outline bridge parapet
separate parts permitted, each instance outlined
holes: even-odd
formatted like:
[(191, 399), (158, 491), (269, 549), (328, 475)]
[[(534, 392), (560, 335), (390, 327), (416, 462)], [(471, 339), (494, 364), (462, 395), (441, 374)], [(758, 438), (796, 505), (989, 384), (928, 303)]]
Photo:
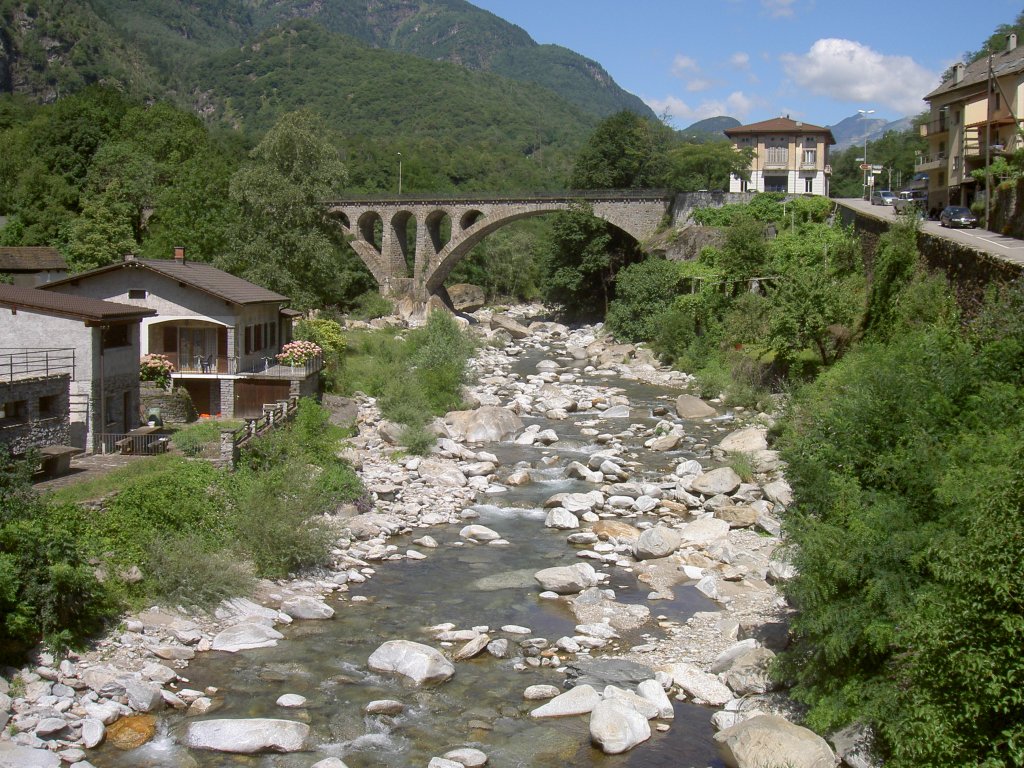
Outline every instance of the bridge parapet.
[(589, 203), (595, 215), (618, 227), (642, 243), (654, 235), (672, 204), (675, 195), (666, 190), (589, 190), (517, 195), (406, 195), (387, 197), (351, 197), (326, 202), (328, 212), (336, 217), (344, 234), (350, 237), (352, 247), (371, 271), (385, 295), (411, 294), (422, 302), (439, 291), (452, 268), (486, 236), (512, 221), (564, 210), (580, 202)]

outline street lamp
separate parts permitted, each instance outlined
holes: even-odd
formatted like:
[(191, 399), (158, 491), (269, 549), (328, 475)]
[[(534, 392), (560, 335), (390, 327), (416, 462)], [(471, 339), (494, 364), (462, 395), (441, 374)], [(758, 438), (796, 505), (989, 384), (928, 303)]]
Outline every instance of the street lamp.
[(402, 156), (401, 152), (397, 152), (398, 162), (398, 194), (401, 195), (402, 191)]
[[(871, 172), (869, 167), (865, 167), (864, 174), (864, 200), (870, 200), (870, 192), (868, 182), (868, 174)], [(868, 134), (865, 132), (864, 143), (864, 150), (863, 165), (868, 166), (868, 157), (867, 152), (868, 138)], [(858, 109), (858, 113), (865, 118), (870, 114), (875, 113), (874, 109), (867, 110), (863, 109)]]

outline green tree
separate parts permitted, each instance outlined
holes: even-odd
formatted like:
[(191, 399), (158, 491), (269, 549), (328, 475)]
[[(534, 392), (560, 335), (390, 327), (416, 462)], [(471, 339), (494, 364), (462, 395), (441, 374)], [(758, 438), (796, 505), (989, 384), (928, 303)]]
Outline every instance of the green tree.
[(701, 143), (686, 143), (669, 150), (667, 161), (666, 184), (675, 190), (684, 192), (702, 190), (728, 190), (731, 175), (749, 179), (749, 167), (753, 154), (753, 149), (737, 150), (726, 140)]
[(284, 116), (252, 151), (250, 161), (238, 170), (231, 179), (230, 194), (240, 213), (231, 248), (218, 262), (228, 270), (289, 296), (301, 307), (338, 303), (363, 292), (368, 286), (367, 272), (352, 252), (344, 246), (337, 227), (326, 216), (322, 202), (335, 194), (345, 183), (346, 171), (327, 127), (321, 119), (308, 112), (296, 112)]
[(573, 189), (619, 189), (653, 187), (664, 183), (670, 129), (659, 122), (644, 118), (632, 112), (622, 111), (600, 122), (577, 157), (570, 184)]

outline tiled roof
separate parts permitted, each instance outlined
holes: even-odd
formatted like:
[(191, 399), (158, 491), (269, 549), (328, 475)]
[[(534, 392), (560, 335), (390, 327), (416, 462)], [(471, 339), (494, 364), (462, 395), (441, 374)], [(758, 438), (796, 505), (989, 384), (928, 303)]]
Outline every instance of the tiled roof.
[(155, 310), (89, 298), (41, 290), (32, 288), (0, 284), (0, 307), (16, 310), (23, 310), (93, 322), (139, 319), (157, 314)]
[(120, 269), (147, 269), (195, 288), (216, 297), (239, 305), (266, 302), (288, 302), (289, 298), (218, 269), (206, 263), (173, 259), (132, 259), (96, 269), (46, 284), (45, 288), (66, 285), (88, 279), (92, 276)]
[[(930, 100), (942, 94), (966, 88), (975, 88), (985, 83), (988, 77), (988, 57), (986, 56), (965, 66), (963, 77), (958, 83), (953, 75), (923, 98)], [(1019, 45), (1011, 50), (1005, 50), (992, 54), (992, 65), (994, 76), (998, 78), (1018, 72), (1024, 71), (1024, 45)]]
[(793, 120), (787, 117), (778, 117), (756, 123), (725, 129), (724, 133), (731, 137), (735, 135), (762, 133), (826, 133), (830, 144), (835, 144), (836, 142), (829, 128)]
[(0, 246), (0, 271), (34, 271), (67, 269), (67, 264), (56, 249), (51, 247), (14, 247)]

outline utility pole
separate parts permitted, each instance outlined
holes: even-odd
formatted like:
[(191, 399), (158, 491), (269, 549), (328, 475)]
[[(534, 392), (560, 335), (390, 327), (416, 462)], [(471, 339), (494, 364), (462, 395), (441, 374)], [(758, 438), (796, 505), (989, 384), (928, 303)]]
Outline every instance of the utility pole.
[(990, 190), (991, 171), (990, 167), (992, 110), (993, 82), (992, 55), (988, 55), (987, 70), (986, 117), (985, 169), (985, 191), (983, 227), (989, 230), (989, 214), (991, 201)]

